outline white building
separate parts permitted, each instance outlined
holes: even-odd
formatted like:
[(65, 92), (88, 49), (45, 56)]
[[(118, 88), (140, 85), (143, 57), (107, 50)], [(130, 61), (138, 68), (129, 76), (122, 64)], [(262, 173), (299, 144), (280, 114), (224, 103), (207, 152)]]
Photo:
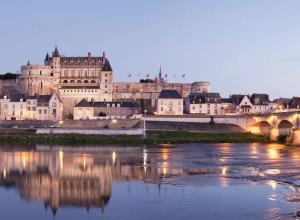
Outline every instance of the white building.
[(183, 100), (179, 94), (176, 90), (162, 90), (159, 95), (159, 96), (157, 100), (157, 115), (183, 115)]
[(221, 98), (219, 93), (193, 93), (195, 94), (190, 94), (187, 98), (185, 103), (187, 112), (191, 114), (197, 114), (214, 115), (218, 115), (222, 114), (222, 105)]
[(74, 108), (74, 120), (86, 119), (109, 118), (116, 118), (125, 119), (131, 117), (141, 116), (140, 106), (135, 102), (90, 102), (84, 99), (83, 98)]
[(0, 98), (0, 119), (3, 120), (51, 120), (55, 121), (62, 120), (63, 112), (63, 106), (62, 102), (57, 94), (53, 93), (52, 95), (27, 96), (23, 94), (15, 94), (5, 95)]
[(236, 105), (236, 113), (239, 114), (250, 114), (265, 113), (269, 113), (272, 111), (273, 107), (268, 95), (266, 94), (257, 94), (255, 93), (250, 96), (251, 95), (231, 95), (230, 98), (231, 102)]

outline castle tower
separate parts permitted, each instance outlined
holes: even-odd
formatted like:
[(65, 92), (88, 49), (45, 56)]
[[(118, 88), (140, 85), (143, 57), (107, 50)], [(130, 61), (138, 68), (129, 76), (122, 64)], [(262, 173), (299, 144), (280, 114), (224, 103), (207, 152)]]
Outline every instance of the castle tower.
[(100, 90), (103, 94), (103, 101), (111, 101), (112, 99), (112, 92), (113, 88), (112, 81), (112, 69), (109, 61), (106, 57), (105, 52), (103, 52), (102, 61), (103, 64), (102, 69), (100, 76)]
[(52, 69), (53, 69), (53, 75), (57, 77), (60, 77), (60, 59), (61, 57), (57, 47), (55, 47), (55, 49), (53, 53), (51, 62), (48, 64), (50, 64)]

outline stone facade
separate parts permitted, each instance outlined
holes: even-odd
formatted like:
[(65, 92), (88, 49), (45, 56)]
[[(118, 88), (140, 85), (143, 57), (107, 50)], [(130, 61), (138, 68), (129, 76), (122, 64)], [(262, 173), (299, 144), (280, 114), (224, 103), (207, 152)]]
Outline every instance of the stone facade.
[(186, 98), (190, 94), (192, 90), (195, 91), (210, 91), (210, 82), (197, 82), (192, 84), (190, 83), (169, 83), (164, 80), (154, 80), (156, 81), (145, 83), (113, 83), (113, 100), (116, 101), (129, 100), (136, 101), (141, 107), (143, 113), (145, 109), (149, 113), (155, 112), (157, 108), (157, 100), (161, 91), (164, 90), (175, 90), (179, 93), (181, 97)]
[(91, 101), (112, 101), (112, 70), (109, 62), (104, 53), (103, 55), (94, 57), (89, 52), (87, 57), (69, 57), (61, 56), (57, 48), (56, 47), (51, 57), (47, 52), (44, 62), (44, 65), (31, 65), (29, 62), (21, 67), (20, 86), (25, 94), (30, 95), (47, 95), (57, 91), (64, 104), (64, 109), (66, 114), (72, 112), (76, 103), (85, 98)]
[(183, 100), (179, 94), (176, 90), (162, 90), (157, 100), (157, 112), (156, 110), (157, 115), (183, 115)]
[(27, 96), (23, 95), (25, 94), (5, 95), (0, 98), (0, 119), (3, 120), (51, 120), (55, 121), (62, 120), (63, 116), (63, 106), (62, 102), (57, 94), (53, 93), (52, 95)]
[(87, 119), (108, 118), (120, 118), (139, 117), (140, 113), (140, 106), (135, 102), (88, 102), (87, 100), (83, 99), (82, 101), (77, 104), (74, 108), (74, 120)]
[[(20, 93), (24, 93), (28, 96), (41, 95), (49, 95), (55, 92), (58, 94), (63, 103), (65, 117), (72, 113), (75, 105), (79, 103), (82, 99), (92, 102), (116, 102), (133, 101), (139, 104), (143, 113), (145, 109), (149, 113), (155, 112), (157, 108), (157, 100), (161, 91), (166, 89), (175, 90), (179, 93), (181, 97), (185, 98), (193, 91), (209, 92), (210, 88), (210, 82), (180, 83), (168, 83), (162, 76), (161, 69), (158, 75), (154, 80), (149, 79), (143, 80), (139, 83), (133, 82), (117, 82), (113, 83), (113, 72), (109, 61), (104, 53), (100, 56), (94, 56), (90, 53), (86, 56), (78, 57), (62, 56), (56, 47), (51, 55), (47, 53), (43, 65), (36, 65), (29, 62), (25, 65), (21, 66), (21, 74), (14, 84), (15, 86), (10, 85), (6, 87), (13, 88)], [(3, 82), (0, 86), (0, 89), (4, 88), (7, 82)]]

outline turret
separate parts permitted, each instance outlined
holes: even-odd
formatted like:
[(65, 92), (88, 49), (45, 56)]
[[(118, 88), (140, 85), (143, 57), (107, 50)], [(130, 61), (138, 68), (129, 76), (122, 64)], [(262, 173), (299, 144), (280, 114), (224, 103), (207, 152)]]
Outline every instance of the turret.
[(53, 73), (54, 75), (58, 75), (60, 71), (60, 54), (57, 47), (55, 47), (55, 49), (53, 53), (52, 54), (52, 61)]
[(49, 56), (48, 51), (47, 53), (44, 60), (44, 64), (47, 65), (49, 64)]
[(54, 52), (53, 53), (53, 57), (60, 57), (60, 54), (56, 45)]

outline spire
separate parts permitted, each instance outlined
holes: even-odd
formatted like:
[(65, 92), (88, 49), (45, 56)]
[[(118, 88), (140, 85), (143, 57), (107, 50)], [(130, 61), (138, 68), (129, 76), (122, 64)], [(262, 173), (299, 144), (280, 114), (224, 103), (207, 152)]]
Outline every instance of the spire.
[(30, 61), (28, 59), (27, 65), (29, 66), (30, 65)]
[(160, 81), (162, 78), (161, 66), (160, 64), (159, 77)]
[(60, 55), (57, 47), (56, 45), (53, 55), (53, 57), (60, 57)]
[(47, 51), (47, 53), (44, 61), (48, 61), (49, 59), (49, 55)]
[(112, 71), (112, 70), (109, 60), (105, 57), (105, 53), (104, 55), (103, 60), (104, 63), (103, 64), (102, 71)]

